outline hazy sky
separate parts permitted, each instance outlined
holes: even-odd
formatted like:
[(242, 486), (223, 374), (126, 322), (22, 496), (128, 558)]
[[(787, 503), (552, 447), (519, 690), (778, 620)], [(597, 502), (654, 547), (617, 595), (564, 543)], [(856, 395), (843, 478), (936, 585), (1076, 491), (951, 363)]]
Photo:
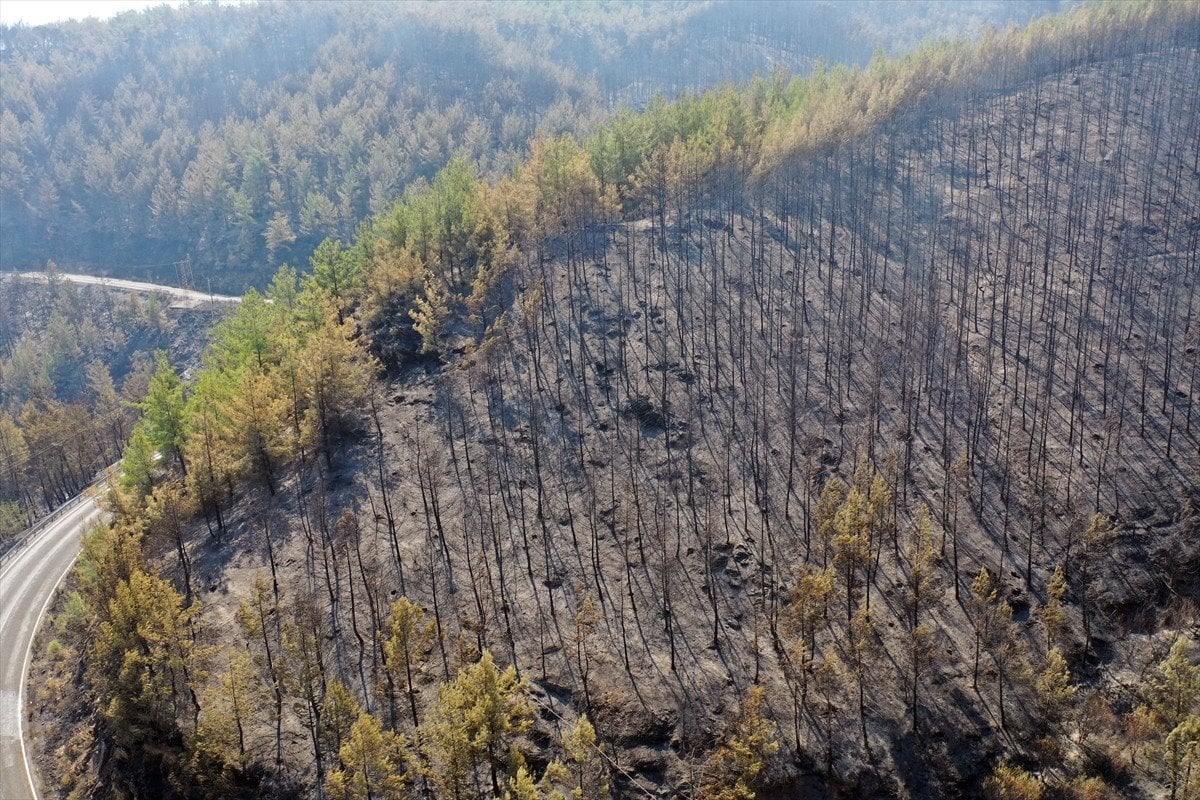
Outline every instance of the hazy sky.
[(83, 19), (89, 17), (107, 18), (124, 11), (142, 9), (164, 4), (177, 6), (182, 5), (182, 0), (92, 0), (0, 0), (0, 22), (11, 24), (19, 22), (32, 26), (71, 19)]

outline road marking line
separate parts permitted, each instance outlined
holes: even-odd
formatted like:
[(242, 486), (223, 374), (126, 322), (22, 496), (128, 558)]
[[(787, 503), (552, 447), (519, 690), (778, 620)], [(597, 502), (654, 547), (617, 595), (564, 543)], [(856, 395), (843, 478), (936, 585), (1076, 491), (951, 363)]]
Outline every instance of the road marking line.
[[(31, 662), (32, 650), (42, 620), (63, 582), (70, 573), (79, 556), (79, 551), (72, 558), (48, 595), (36, 618), (35, 628), (27, 646), (17, 693), (18, 727), (18, 736), (23, 764), (32, 796), (36, 800), (40, 798), (33, 775), (25, 744), (24, 727), (24, 690)], [(97, 506), (92, 513), (98, 514), (100, 510)]]

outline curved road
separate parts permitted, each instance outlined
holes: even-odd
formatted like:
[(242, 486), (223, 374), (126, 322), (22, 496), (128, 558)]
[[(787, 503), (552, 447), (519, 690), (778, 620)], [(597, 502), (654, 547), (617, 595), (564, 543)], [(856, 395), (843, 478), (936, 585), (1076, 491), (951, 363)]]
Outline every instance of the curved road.
[(55, 592), (79, 553), (81, 533), (102, 514), (94, 499), (85, 496), (48, 523), (17, 551), (10, 553), (0, 569), (0, 799), (15, 800), (38, 797), (32, 769), (26, 759), (23, 735), (25, 718), (23, 701), (31, 648), (42, 617)]
[[(136, 281), (79, 274), (59, 273), (56, 278), (71, 283), (102, 286), (113, 289), (136, 292), (164, 294), (198, 305), (205, 303), (215, 303), (224, 304), (242, 302), (240, 297), (215, 295), (199, 291)], [(49, 279), (45, 272), (13, 272), (0, 274), (10, 276), (16, 280), (21, 280), (45, 283)], [(6, 796), (0, 796), (7, 800)]]
[[(0, 800), (22, 800), (39, 797), (33, 768), (27, 758), (24, 736), (25, 719), (24, 692), (33, 641), (47, 607), (78, 555), (83, 531), (103, 513), (95, 500), (86, 492), (64, 505), (0, 562)], [(58, 278), (74, 283), (107, 286), (119, 290), (165, 294), (194, 305), (205, 303), (238, 303), (242, 298), (215, 295), (169, 286), (75, 274), (60, 274)], [(17, 280), (47, 281), (46, 273), (0, 273), (0, 277), (9, 276)]]

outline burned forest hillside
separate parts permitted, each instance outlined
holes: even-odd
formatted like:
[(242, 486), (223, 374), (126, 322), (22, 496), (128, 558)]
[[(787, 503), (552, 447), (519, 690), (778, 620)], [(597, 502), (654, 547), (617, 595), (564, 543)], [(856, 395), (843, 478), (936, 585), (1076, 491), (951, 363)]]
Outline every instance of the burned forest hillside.
[[(1000, 724), (1019, 740), (1048, 730), (1031, 686), (1010, 673), (974, 678), (976, 578), (986, 568), (1016, 621), (1012, 645), (1036, 672), (1046, 663), (1048, 638), (1037, 621), (1057, 567), (1067, 581), (1066, 625), (1049, 640), (1072, 664), (1072, 679), (1101, 691), (1131, 635), (1193, 620), (1200, 561), (1196, 509), (1200, 494), (1196, 280), (1200, 209), (1196, 170), (1198, 53), (1175, 50), (1075, 70), (942, 115), (909, 122), (790, 169), (741, 195), (718, 175), (691, 196), (664, 199), (657, 216), (587, 231), (528, 259), (519, 267), (519, 298), (485, 344), (427, 379), (401, 381), (386, 417), (387, 463), (410, 465), (397, 502), (418, 514), (398, 529), (408, 594), (428, 604), (441, 592), (441, 622), (520, 667), (555, 707), (587, 708), (632, 773), (651, 784), (688, 785), (688, 755), (712, 747), (722, 716), (752, 684), (762, 683), (784, 736), (780, 784), (810, 772), (866, 793), (915, 788), (936, 777), (945, 786), (977, 786), (979, 762), (1011, 750)], [(826, 613), (797, 649), (796, 617), (806, 579), (833, 569)], [(836, 683), (795, 704), (809, 671), (838, 663)], [(588, 664), (578, 661), (579, 614), (598, 614), (586, 629)], [(873, 633), (854, 630), (867, 608)]]
[[(427, 186), (409, 192), (347, 246), (327, 241), (314, 253), (310, 278), (282, 271), (263, 298), (253, 293), (215, 334), (204, 372), (156, 407), (153, 385), (179, 386), (161, 369), (153, 379), (140, 428), (152, 451), (168, 457), (112, 487), (115, 522), (88, 537), (72, 593), (60, 603), (39, 709), (43, 773), (64, 775), (63, 793), (127, 787), (173, 795), (457, 798), (1192, 797), (1200, 774), (1200, 49), (1195, 4), (1089, 8), (1032, 31), (985, 36), (972, 50), (937, 45), (902, 59), (687, 99), (601, 127), (584, 150), (568, 137), (534, 139), (524, 163), (492, 184), (454, 160)], [(91, 709), (64, 707), (53, 687), (76, 681), (90, 692)], [(189, 420), (177, 437), (155, 408)]]

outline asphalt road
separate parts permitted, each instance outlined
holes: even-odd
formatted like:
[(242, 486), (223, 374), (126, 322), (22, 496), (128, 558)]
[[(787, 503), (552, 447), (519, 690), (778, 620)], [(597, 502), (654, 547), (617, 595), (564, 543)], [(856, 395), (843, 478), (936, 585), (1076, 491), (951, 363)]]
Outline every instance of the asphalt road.
[[(59, 273), (57, 277), (61, 280), (78, 284), (103, 286), (114, 289), (137, 292), (162, 294), (199, 304), (210, 302), (221, 304), (241, 302), (241, 297), (215, 295), (204, 292), (135, 281), (69, 273)], [(47, 282), (47, 275), (43, 272), (6, 273), (18, 280), (43, 282)]]
[(25, 681), (33, 639), (54, 592), (69, 570), (79, 552), (81, 535), (90, 523), (98, 519), (101, 512), (93, 498), (85, 497), (37, 533), (23, 546), (9, 556), (0, 569), (0, 797), (4, 800), (23, 800), (37, 797), (32, 766), (27, 762), (23, 738), (25, 718), (24, 703)]
[[(33, 639), (56, 589), (68, 572), (79, 552), (81, 536), (88, 525), (99, 518), (101, 510), (91, 497), (84, 496), (49, 522), (15, 550), (6, 555), (0, 569), (0, 800), (24, 800), (38, 797), (33, 766), (26, 760), (24, 693)], [(118, 290), (164, 294), (189, 303), (238, 303), (241, 298), (209, 294), (191, 290), (140, 282), (75, 274), (60, 274), (59, 278), (72, 283), (107, 286)], [(47, 281), (45, 273), (0, 273), (20, 280)]]

